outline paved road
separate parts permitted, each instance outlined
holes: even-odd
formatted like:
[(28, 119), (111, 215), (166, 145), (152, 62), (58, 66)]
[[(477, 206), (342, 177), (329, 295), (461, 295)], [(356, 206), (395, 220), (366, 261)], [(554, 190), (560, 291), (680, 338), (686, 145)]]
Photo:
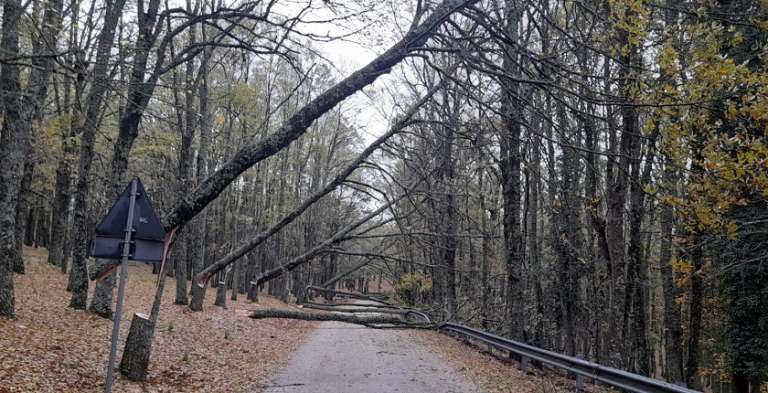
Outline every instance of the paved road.
[(293, 353), (286, 367), (265, 386), (265, 393), (382, 393), (387, 392), (410, 393), (483, 393), (479, 388), (411, 338), (405, 330), (370, 329), (337, 322), (323, 322), (306, 343)]

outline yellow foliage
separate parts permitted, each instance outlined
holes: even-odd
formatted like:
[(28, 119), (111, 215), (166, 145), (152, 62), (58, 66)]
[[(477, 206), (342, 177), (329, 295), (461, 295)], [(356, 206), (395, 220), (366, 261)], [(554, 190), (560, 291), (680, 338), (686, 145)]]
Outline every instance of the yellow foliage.
[(657, 56), (659, 71), (664, 74), (683, 71), (690, 76), (683, 85), (676, 88), (666, 81), (645, 95), (649, 100), (663, 98), (692, 103), (697, 105), (676, 106), (654, 111), (650, 119), (659, 129), (663, 152), (679, 167), (700, 168), (688, 173), (685, 198), (661, 197), (662, 202), (675, 206), (675, 215), (683, 219), (689, 233), (723, 233), (732, 238), (736, 236), (737, 226), (725, 217), (733, 206), (746, 204), (759, 198), (768, 200), (768, 68), (763, 57), (758, 65), (737, 63), (735, 59), (724, 54), (723, 45), (735, 46), (744, 43), (744, 35), (736, 29), (726, 29), (718, 22), (706, 22), (694, 26), (687, 31), (693, 44), (686, 70), (675, 69), (681, 55), (675, 51), (671, 42), (665, 42)]

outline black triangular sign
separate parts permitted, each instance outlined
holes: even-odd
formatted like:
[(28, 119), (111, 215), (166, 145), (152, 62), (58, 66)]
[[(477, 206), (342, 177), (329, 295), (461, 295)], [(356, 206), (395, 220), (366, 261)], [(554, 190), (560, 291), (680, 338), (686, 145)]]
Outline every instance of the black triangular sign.
[[(164, 229), (151, 204), (141, 181), (137, 177), (137, 192), (132, 223), (133, 229), (132, 239), (134, 243), (131, 260), (160, 261), (162, 257), (162, 246), (165, 235)], [(116, 201), (97, 227), (92, 256), (100, 258), (119, 259), (122, 253), (120, 246), (124, 239), (130, 201), (131, 183), (127, 187)]]
[[(163, 227), (153, 209), (141, 181), (137, 179), (137, 196), (134, 211), (133, 223), (134, 233), (132, 237), (136, 239), (163, 241), (165, 234)], [(131, 184), (129, 184), (97, 227), (96, 234), (100, 236), (123, 239), (129, 205)]]

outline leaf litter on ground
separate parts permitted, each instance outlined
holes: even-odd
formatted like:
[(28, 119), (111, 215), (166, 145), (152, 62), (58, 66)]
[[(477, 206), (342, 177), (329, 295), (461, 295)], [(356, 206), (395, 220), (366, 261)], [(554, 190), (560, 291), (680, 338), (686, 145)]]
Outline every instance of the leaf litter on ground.
[[(575, 392), (575, 382), (553, 371), (538, 370), (532, 367), (526, 372), (520, 370), (516, 362), (503, 361), (485, 350), (461, 342), (449, 336), (434, 331), (424, 330), (413, 330), (410, 335), (417, 341), (424, 344), (440, 358), (446, 361), (455, 369), (489, 393), (548, 393)], [(584, 391), (595, 393), (607, 393), (612, 391), (604, 387), (587, 384)]]
[[(147, 383), (136, 383), (126, 380), (116, 371), (115, 392), (256, 392), (269, 375), (284, 365), (290, 353), (304, 341), (316, 326), (315, 322), (275, 319), (254, 320), (248, 317), (250, 311), (260, 308), (284, 308), (292, 307), (268, 296), (260, 296), (260, 304), (248, 302), (242, 294), (233, 302), (227, 297), (227, 309), (213, 306), (215, 289), (209, 288), (203, 312), (191, 312), (188, 307), (173, 304), (175, 296), (175, 279), (168, 276), (153, 347)], [(0, 393), (25, 392), (102, 392), (104, 386), (112, 326), (112, 322), (85, 311), (77, 311), (68, 307), (70, 293), (65, 291), (68, 276), (61, 273), (60, 268), (47, 264), (47, 254), (44, 249), (25, 248), (26, 274), (15, 276), (16, 296), (16, 319), (0, 319)], [(148, 313), (154, 296), (157, 276), (152, 274), (150, 265), (130, 263), (117, 360), (119, 362), (133, 313)], [(94, 283), (90, 283), (89, 296), (93, 293)]]

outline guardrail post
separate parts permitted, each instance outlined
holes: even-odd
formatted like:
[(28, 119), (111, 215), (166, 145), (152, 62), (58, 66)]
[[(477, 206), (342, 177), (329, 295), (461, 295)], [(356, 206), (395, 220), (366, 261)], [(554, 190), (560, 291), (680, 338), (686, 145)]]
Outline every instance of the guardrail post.
[(524, 372), (525, 373), (527, 373), (530, 365), (531, 359), (525, 356), (523, 356), (521, 357), (520, 366), (520, 370)]
[(576, 377), (576, 390), (579, 391), (583, 391), (585, 386), (585, 377), (579, 374), (577, 374)]

